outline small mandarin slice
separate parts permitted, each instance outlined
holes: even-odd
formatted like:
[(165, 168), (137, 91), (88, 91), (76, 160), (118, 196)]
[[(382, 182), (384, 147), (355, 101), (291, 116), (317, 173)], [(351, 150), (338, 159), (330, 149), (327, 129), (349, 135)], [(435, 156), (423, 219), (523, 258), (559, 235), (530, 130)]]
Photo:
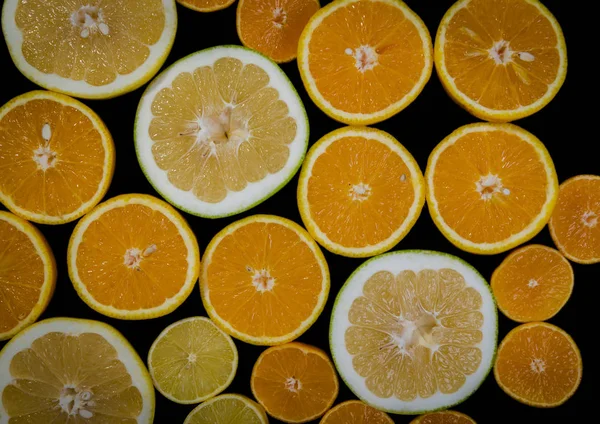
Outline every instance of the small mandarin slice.
[(394, 424), (394, 422), (387, 414), (372, 407), (360, 401), (350, 400), (337, 405), (328, 411), (323, 417), (320, 422), (320, 424)]
[(452, 411), (448, 410), (448, 411), (435, 412), (419, 416), (413, 420), (410, 424), (477, 424), (474, 420), (468, 416), (462, 413), (456, 411)]

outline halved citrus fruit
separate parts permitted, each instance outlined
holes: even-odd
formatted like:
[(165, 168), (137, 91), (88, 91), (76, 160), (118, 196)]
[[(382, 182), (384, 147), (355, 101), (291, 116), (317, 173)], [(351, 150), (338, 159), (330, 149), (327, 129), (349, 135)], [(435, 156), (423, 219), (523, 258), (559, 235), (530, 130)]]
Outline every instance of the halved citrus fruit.
[(435, 66), (444, 88), (455, 101), (477, 117), (491, 121), (511, 121), (528, 116), (540, 110), (552, 100), (563, 84), (567, 69), (567, 56), (565, 40), (559, 24), (549, 10), (539, 0), (460, 0), (453, 5), (444, 16), (438, 30), (435, 45)]
[(198, 403), (206, 400), (218, 394), (227, 388), (234, 378), (238, 363), (238, 355), (236, 347), (231, 337), (218, 328), (210, 319), (203, 317), (192, 317), (175, 322), (163, 330), (151, 346), (148, 356), (148, 367), (155, 386), (159, 392), (172, 401), (184, 404)]
[(264, 351), (259, 357), (252, 370), (251, 387), (254, 396), (270, 415), (279, 420), (289, 423), (304, 423), (319, 418), (331, 407), (337, 396), (339, 387), (338, 381), (334, 366), (328, 356), (322, 350), (312, 346), (297, 342), (293, 342), (284, 345), (272, 347)]
[(394, 424), (394, 422), (387, 414), (372, 407), (360, 401), (353, 400), (342, 403), (329, 410), (323, 417), (320, 422), (320, 424)]
[(36, 320), (46, 308), (53, 294), (57, 276), (55, 259), (52, 251), (41, 232), (28, 222), (8, 212), (0, 211), (0, 341), (9, 339)]
[(113, 174), (115, 162), (115, 153), (112, 137), (103, 122), (92, 110), (82, 103), (67, 96), (47, 91), (31, 91), (13, 99), (0, 108), (0, 201), (14, 213), (30, 221), (46, 224), (60, 224), (72, 221), (82, 216), (90, 210), (102, 199), (109, 187)]
[(580, 383), (582, 375), (582, 360), (578, 347), (570, 336), (563, 330), (551, 324), (540, 322), (535, 322), (521, 325), (510, 331), (499, 346), (494, 371), (496, 381), (503, 391), (516, 400), (531, 406), (540, 407), (556, 407), (567, 401), (576, 391)]
[(201, 404), (189, 413), (183, 424), (231, 424), (235, 423), (252, 424), (268, 424), (268, 419), (263, 407), (245, 396), (236, 394), (222, 394)]
[(254, 49), (269, 57), (277, 63), (288, 62), (296, 58), (299, 39), (302, 31), (311, 17), (320, 7), (319, 0), (239, 0), (237, 8), (237, 32), (241, 42), (247, 47)]
[(363, 257), (372, 256), (391, 249), (407, 234), (418, 219), (425, 201), (425, 186), (423, 176), (416, 161), (404, 146), (388, 133), (368, 127), (346, 127), (327, 134), (311, 147), (301, 171), (297, 193), (299, 209), (304, 223), (311, 235), (325, 248), (335, 253), (346, 256)]
[(210, 218), (232, 215), (247, 210), (274, 194), (290, 180), (300, 166), (306, 151), (308, 139), (308, 123), (304, 106), (288, 78), (278, 66), (265, 57), (247, 48), (236, 46), (221, 46), (195, 53), (175, 63), (152, 82), (140, 101), (136, 117), (135, 134), (136, 151), (142, 168), (151, 183), (169, 202), (189, 213)]
[(404, 2), (395, 0), (340, 0), (328, 4), (314, 14), (302, 32), (298, 47), (298, 64), (303, 82), (311, 98), (322, 111), (332, 118), (345, 123), (367, 125), (385, 120), (408, 106), (421, 92), (431, 75), (433, 64), (432, 42), (427, 28), (423, 22)]
[(592, 264), (600, 262), (600, 176), (594, 175), (579, 175), (566, 180), (560, 185), (558, 199), (549, 223), (549, 227), (552, 238), (557, 247), (568, 259), (581, 264)]
[(414, 419), (410, 424), (477, 424), (473, 419), (466, 415), (456, 411), (442, 411), (440, 412), (436, 412), (423, 415)]
[(48, 89), (83, 98), (110, 98), (132, 91), (147, 82), (160, 68), (168, 56), (174, 41), (177, 24), (175, 0), (150, 0), (136, 1), (106, 0), (99, 1), (77, 0), (70, 1), (56, 0), (44, 1), (6, 0), (2, 12), (2, 29), (13, 61), (21, 73), (36, 84)]
[(558, 193), (558, 180), (552, 159), (542, 142), (532, 134), (512, 124), (498, 124), (478, 123), (460, 127), (439, 143), (430, 155), (425, 175), (427, 186), (427, 201), (430, 213), (437, 227), (454, 245), (466, 251), (481, 254), (493, 254), (506, 251), (531, 239), (546, 225), (554, 208)]
[(134, 349), (120, 333), (109, 325), (96, 321), (67, 318), (52, 318), (37, 323), (20, 332), (0, 351), (0, 415), (3, 423), (102, 423), (130, 423), (149, 424), (153, 422), (155, 403), (154, 390), (147, 370)]
[(78, 295), (93, 309), (107, 316), (123, 319), (146, 319), (165, 315), (176, 309), (190, 294), (198, 278), (200, 258), (199, 248), (194, 234), (182, 216), (168, 204), (152, 196), (141, 194), (127, 194), (117, 196), (102, 203), (79, 221), (70, 238), (67, 255), (69, 275)]
[(235, 2), (235, 0), (177, 0), (178, 3), (187, 8), (195, 11), (202, 12), (212, 12), (224, 9), (226, 8)]
[(506, 257), (494, 272), (491, 279), (491, 287), (499, 309), (509, 318), (518, 322), (545, 321), (556, 315), (569, 299), (573, 290), (574, 278), (573, 270), (570, 264), (562, 254), (554, 249), (540, 245), (529, 245), (516, 250)]
[(209, 315), (217, 325), (229, 334), (248, 343), (259, 345), (274, 345), (288, 342), (300, 336), (314, 323), (322, 311), (328, 296), (330, 286), (329, 271), (324, 257), (317, 244), (304, 229), (290, 220), (270, 215), (254, 215), (231, 224), (219, 232), (208, 245), (204, 254), (200, 282), (203, 303)]
[(356, 270), (345, 283), (335, 300), (330, 327), (330, 344), (333, 358), (339, 373), (348, 386), (361, 400), (378, 409), (399, 414), (418, 414), (449, 407), (463, 401), (479, 387), (491, 369), (497, 341), (497, 314), (495, 304), (488, 284), (474, 268), (454, 256), (433, 251), (397, 251), (375, 257), (367, 261)]

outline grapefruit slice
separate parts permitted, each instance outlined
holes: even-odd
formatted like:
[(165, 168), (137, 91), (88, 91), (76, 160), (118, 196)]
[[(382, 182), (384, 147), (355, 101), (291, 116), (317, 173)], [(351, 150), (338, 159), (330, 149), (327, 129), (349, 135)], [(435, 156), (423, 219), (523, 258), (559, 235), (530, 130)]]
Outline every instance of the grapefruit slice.
[(342, 378), (358, 398), (378, 409), (397, 414), (418, 414), (450, 407), (463, 401), (479, 387), (491, 369), (496, 347), (497, 333), (497, 312), (488, 284), (476, 270), (461, 260), (451, 255), (429, 251), (398, 251), (378, 256), (367, 261), (356, 270), (345, 283), (335, 300), (330, 327), (330, 344), (334, 362)]
[(184, 424), (231, 424), (235, 423), (252, 424), (268, 424), (269, 422), (263, 407), (252, 400), (242, 395), (234, 394), (223, 394), (204, 402), (191, 411), (184, 421)]

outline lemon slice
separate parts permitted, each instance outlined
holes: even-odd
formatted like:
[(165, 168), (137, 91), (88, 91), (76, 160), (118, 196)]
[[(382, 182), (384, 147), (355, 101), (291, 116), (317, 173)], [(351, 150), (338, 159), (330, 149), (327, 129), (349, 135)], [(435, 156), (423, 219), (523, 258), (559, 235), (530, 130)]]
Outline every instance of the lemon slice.
[(216, 397), (208, 401), (201, 404), (189, 413), (183, 424), (228, 424), (232, 423), (255, 424), (268, 424), (268, 418), (262, 406), (244, 396), (235, 394), (225, 394)]

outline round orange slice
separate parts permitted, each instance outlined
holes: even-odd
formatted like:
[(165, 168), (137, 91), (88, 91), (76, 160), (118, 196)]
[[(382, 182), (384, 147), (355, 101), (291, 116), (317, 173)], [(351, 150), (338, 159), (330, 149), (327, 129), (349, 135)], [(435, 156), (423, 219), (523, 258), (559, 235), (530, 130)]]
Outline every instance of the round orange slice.
[(349, 124), (372, 124), (389, 118), (408, 106), (420, 93), (429, 79), (433, 65), (432, 42), (427, 28), (421, 19), (403, 2), (394, 0), (340, 0), (331, 3), (314, 14), (302, 32), (298, 48), (298, 64), (304, 85), (312, 99), (321, 110), (334, 119)]
[(255, 215), (230, 224), (215, 236), (206, 249), (203, 259), (200, 283), (203, 303), (209, 315), (219, 327), (232, 336), (251, 344), (262, 345), (274, 345), (288, 342), (298, 337), (308, 329), (320, 315), (328, 296), (330, 284), (328, 267), (324, 257), (317, 244), (304, 229), (290, 220), (270, 215)]
[(353, 400), (342, 403), (329, 410), (323, 417), (320, 422), (320, 424), (394, 424), (394, 422), (387, 414), (372, 407), (360, 401)]
[(237, 32), (242, 44), (267, 56), (277, 63), (288, 62), (296, 58), (298, 47), (298, 42), (302, 31), (312, 15), (320, 8), (319, 0), (239, 0), (237, 10)]
[(549, 227), (552, 238), (557, 247), (568, 259), (581, 264), (592, 264), (600, 262), (600, 176), (594, 175), (580, 175), (564, 181), (560, 186), (557, 204), (550, 219)]
[(431, 413), (420, 416), (414, 419), (410, 424), (477, 424), (474, 420), (468, 416), (462, 413), (455, 411), (444, 411)]
[(479, 123), (460, 127), (443, 140), (430, 155), (425, 175), (427, 186), (427, 201), (430, 213), (437, 227), (454, 245), (468, 252), (483, 254), (493, 254), (506, 251), (531, 239), (546, 225), (554, 207), (558, 193), (558, 182), (553, 162), (544, 145), (532, 134), (514, 125)]
[(520, 325), (509, 332), (500, 345), (498, 350), (494, 371), (495, 378), (502, 390), (517, 401), (536, 407), (556, 407), (567, 401), (576, 391), (580, 383), (582, 375), (582, 359), (578, 348), (574, 341), (565, 331), (551, 324), (540, 322), (536, 322)]
[(567, 56), (565, 40), (560, 26), (552, 14), (540, 1), (532, 0), (491, 1), (487, 0), (460, 0), (453, 5), (444, 16), (438, 30), (435, 45), (435, 66), (444, 88), (455, 101), (476, 116), (484, 120), (505, 122), (523, 118), (540, 110), (552, 100), (563, 84), (567, 69)]
[(123, 319), (146, 319), (165, 315), (176, 309), (190, 294), (198, 278), (200, 258), (199, 248), (194, 234), (182, 216), (165, 202), (149, 195), (139, 194), (127, 194), (117, 196), (102, 203), (78, 222), (72, 234), (68, 248), (68, 269), (71, 280), (79, 296), (93, 309), (107, 316)]
[(0, 211), (0, 341), (9, 339), (23, 329), (37, 320), (49, 303), (54, 291), (57, 276), (55, 260), (51, 249), (41, 232), (28, 222), (8, 212)]
[(91, 210), (102, 198), (108, 189), (113, 175), (115, 160), (114, 146), (110, 133), (99, 117), (89, 108), (82, 103), (67, 96), (47, 91), (31, 91), (13, 99), (0, 108), (0, 201), (12, 212), (30, 221), (46, 224), (61, 224), (75, 220)]
[(289, 423), (305, 423), (319, 418), (331, 407), (337, 396), (339, 387), (338, 380), (334, 367), (330, 359), (322, 350), (312, 346), (297, 342), (293, 342), (280, 346), (272, 347), (264, 351), (259, 357), (253, 368), (251, 378), (251, 389), (254, 396), (265, 409), (268, 414), (277, 419)]
[(529, 245), (516, 250), (506, 257), (500, 265), (494, 272), (491, 279), (491, 287), (499, 309), (509, 318), (518, 322), (545, 321), (556, 315), (568, 300), (573, 290), (574, 278), (573, 269), (565, 257), (556, 250), (540, 245)]
[(334, 131), (324, 136), (310, 149), (301, 172), (298, 188), (298, 203), (303, 222), (310, 233), (320, 244), (330, 251), (344, 256), (363, 257), (372, 256), (389, 250), (407, 234), (418, 219), (425, 201), (425, 186), (423, 176), (415, 159), (395, 138), (383, 131), (366, 127), (346, 127)]
[(226, 8), (235, 2), (235, 0), (177, 0), (178, 3), (187, 8), (195, 11), (202, 12), (212, 12), (224, 9)]

